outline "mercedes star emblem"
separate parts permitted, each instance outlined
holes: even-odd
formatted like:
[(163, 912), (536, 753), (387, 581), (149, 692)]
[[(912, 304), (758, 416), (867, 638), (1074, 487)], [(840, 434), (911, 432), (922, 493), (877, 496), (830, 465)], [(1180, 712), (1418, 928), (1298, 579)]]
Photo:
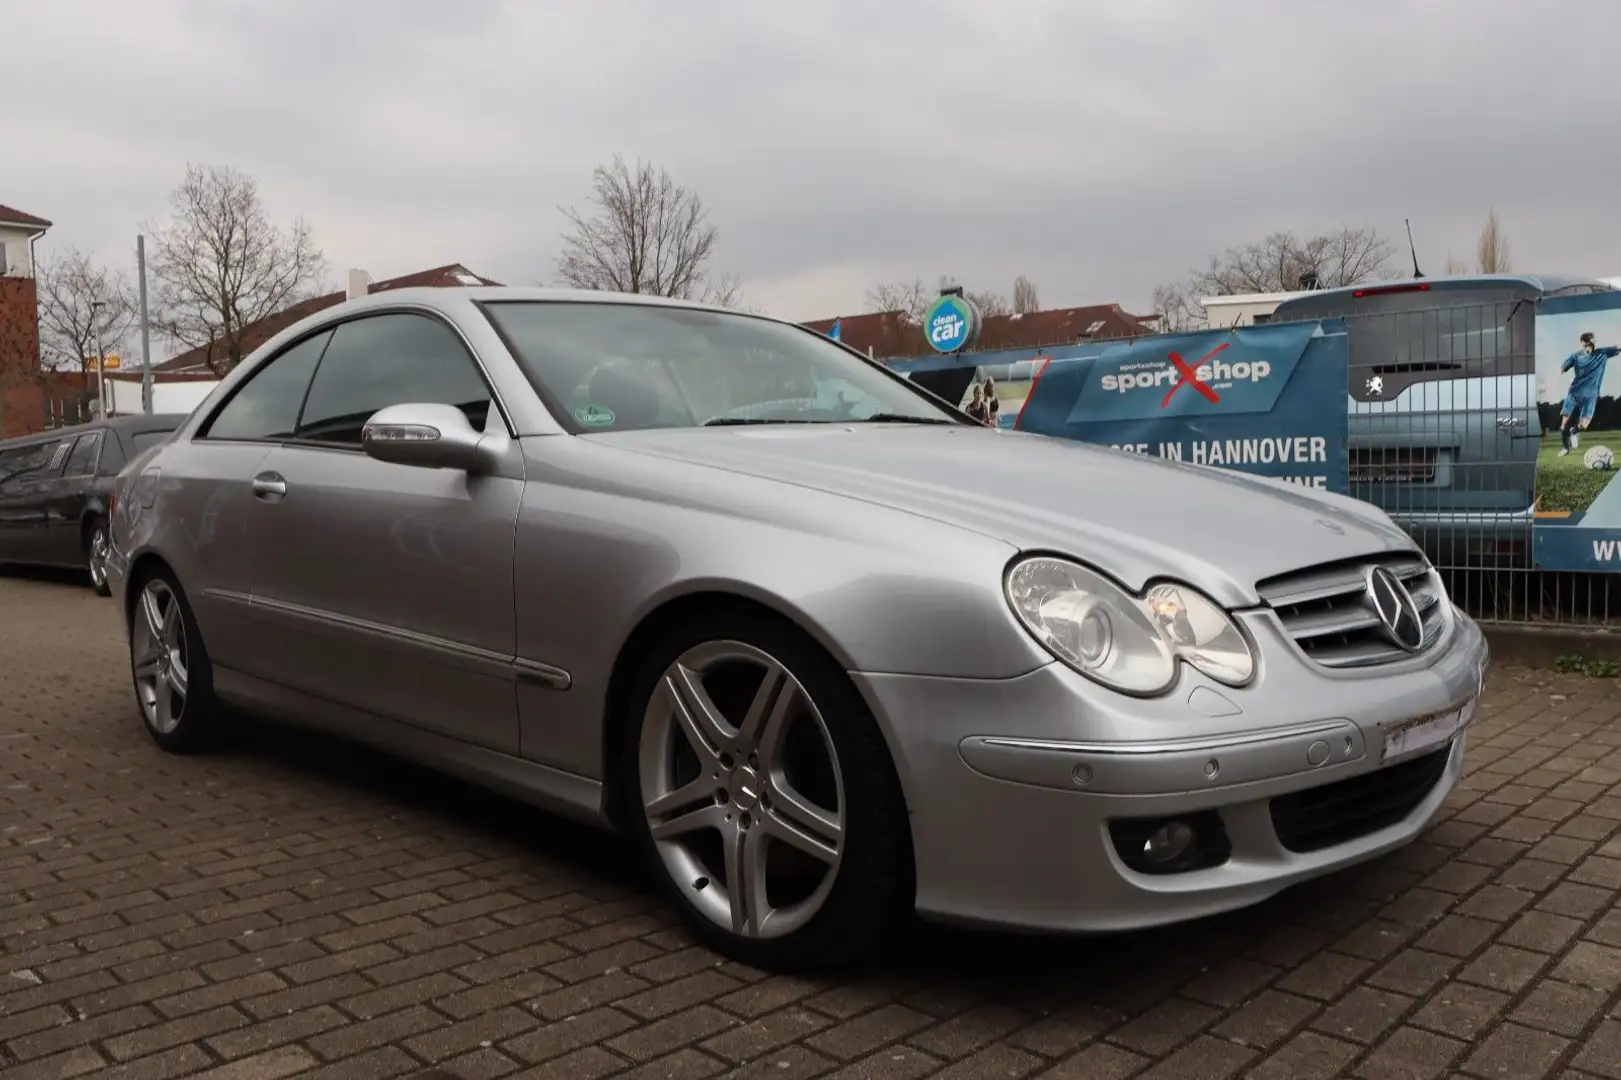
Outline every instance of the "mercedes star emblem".
[(1423, 646), (1424, 634), (1422, 618), (1416, 602), (1404, 584), (1387, 567), (1377, 566), (1369, 570), (1366, 580), (1366, 593), (1369, 604), (1389, 640), (1405, 651), (1416, 652)]

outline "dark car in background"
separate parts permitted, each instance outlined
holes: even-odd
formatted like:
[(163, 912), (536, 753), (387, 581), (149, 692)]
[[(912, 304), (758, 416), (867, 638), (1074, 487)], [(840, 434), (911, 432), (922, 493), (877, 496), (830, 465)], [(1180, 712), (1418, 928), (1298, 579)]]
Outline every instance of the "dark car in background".
[(0, 564), (84, 569), (98, 595), (108, 595), (106, 560), (111, 497), (116, 475), (130, 461), (150, 447), (166, 441), (185, 419), (185, 415), (143, 415), (108, 418), (81, 425), (0, 441)]

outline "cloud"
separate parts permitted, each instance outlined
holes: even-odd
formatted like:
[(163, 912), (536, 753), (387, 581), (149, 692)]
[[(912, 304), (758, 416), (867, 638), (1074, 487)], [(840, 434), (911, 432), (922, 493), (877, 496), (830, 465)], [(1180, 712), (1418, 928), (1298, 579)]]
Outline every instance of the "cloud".
[(161, 215), (187, 161), (229, 164), (253, 174), (277, 217), (308, 216), (335, 269), (361, 265), (380, 277), (456, 260), (513, 284), (551, 279), (562, 205), (583, 199), (593, 167), (617, 152), (654, 161), (703, 194), (721, 234), (716, 267), (741, 274), (750, 297), (775, 313), (802, 319), (857, 311), (874, 279), (954, 273), (972, 287), (1007, 290), (1019, 271), (1033, 275), (1047, 304), (1117, 301), (1144, 309), (1152, 287), (1225, 248), (1282, 227), (1305, 231), (1368, 223), (1395, 237), (1410, 216), (1423, 262), (1438, 270), (1447, 252), (1467, 254), (1488, 205), (1496, 204), (1520, 267), (1598, 274), (1621, 273), (1621, 226), (1612, 195), (1621, 167), (1606, 49), (1621, 36), (1621, 6), (1570, 0), (1373, 0), (1337, 6), (1270, 0), (1135, 0), (1130, 4), (1046, 0), (753, 4), (740, 0), (525, 2), (154, 0), (0, 0), (0, 23), (17, 42), (7, 73), (25, 91), (0, 112), (1, 200), (58, 222), (47, 243), (73, 243), (126, 263), (140, 222)]

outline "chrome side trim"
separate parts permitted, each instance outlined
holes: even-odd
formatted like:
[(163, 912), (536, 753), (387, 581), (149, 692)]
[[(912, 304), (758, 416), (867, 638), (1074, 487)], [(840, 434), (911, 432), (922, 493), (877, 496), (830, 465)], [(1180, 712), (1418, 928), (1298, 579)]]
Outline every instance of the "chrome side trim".
[(1105, 742), (1089, 743), (1037, 740), (1003, 737), (983, 737), (982, 742), (987, 745), (1016, 749), (1063, 753), (1112, 755), (1156, 755), (1188, 751), (1208, 752), (1282, 740), (1305, 735), (1321, 735), (1342, 730), (1350, 721), (1332, 720), (1218, 736), (1148, 742)]
[(972, 770), (994, 779), (1085, 795), (1132, 796), (1167, 796), (1218, 791), (1264, 782), (1293, 780), (1305, 786), (1323, 783), (1368, 760), (1366, 738), (1361, 728), (1348, 720), (1330, 720), (1223, 736), (1133, 743), (1077, 743), (985, 736), (963, 738), (958, 747), (963, 762)]
[(572, 684), (571, 674), (563, 669), (542, 662), (519, 657), (513, 661), (516, 676), (520, 681), (531, 682), (552, 690), (563, 691), (568, 690)]
[(529, 682), (552, 690), (565, 691), (573, 684), (569, 671), (541, 661), (518, 657), (401, 628), (288, 602), (221, 589), (203, 589), (203, 595), (208, 598), (331, 629), (352, 632), (431, 653), (446, 661), (483, 671), (494, 676)]

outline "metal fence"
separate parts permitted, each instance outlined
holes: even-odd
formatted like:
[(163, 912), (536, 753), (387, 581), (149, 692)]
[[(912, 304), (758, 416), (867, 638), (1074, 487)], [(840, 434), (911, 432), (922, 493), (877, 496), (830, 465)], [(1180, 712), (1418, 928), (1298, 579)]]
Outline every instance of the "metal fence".
[[(1621, 574), (1556, 572), (1537, 567), (1535, 537), (1538, 518), (1581, 510), (1606, 486), (1614, 472), (1583, 469), (1580, 454), (1562, 455), (1558, 430), (1563, 389), (1556, 371), (1537, 372), (1538, 311), (1535, 301), (1519, 299), (1451, 305), (1432, 301), (1426, 308), (1363, 314), (1341, 310), (1313, 312), (1309, 322), (1332, 315), (1345, 319), (1349, 341), (1348, 446), (1350, 494), (1385, 510), (1412, 535), (1440, 571), (1455, 602), (1484, 621), (1594, 628), (1621, 622)], [(1614, 433), (1615, 457), (1621, 461), (1621, 399), (1601, 397), (1585, 447)]]
[[(1559, 403), (1563, 395), (1555, 372), (1537, 373), (1537, 309), (1534, 301), (1505, 301), (1344, 316), (1349, 340), (1348, 452), (1351, 494), (1386, 511), (1413, 536), (1444, 576), (1454, 600), (1479, 620), (1587, 627), (1610, 624), (1621, 589), (1621, 575), (1548, 571), (1538, 568), (1534, 536), (1538, 520), (1583, 510), (1612, 477), (1610, 471), (1583, 469), (1581, 456), (1561, 455)], [(1621, 428), (1621, 409), (1613, 399), (1603, 400), (1593, 429)]]

